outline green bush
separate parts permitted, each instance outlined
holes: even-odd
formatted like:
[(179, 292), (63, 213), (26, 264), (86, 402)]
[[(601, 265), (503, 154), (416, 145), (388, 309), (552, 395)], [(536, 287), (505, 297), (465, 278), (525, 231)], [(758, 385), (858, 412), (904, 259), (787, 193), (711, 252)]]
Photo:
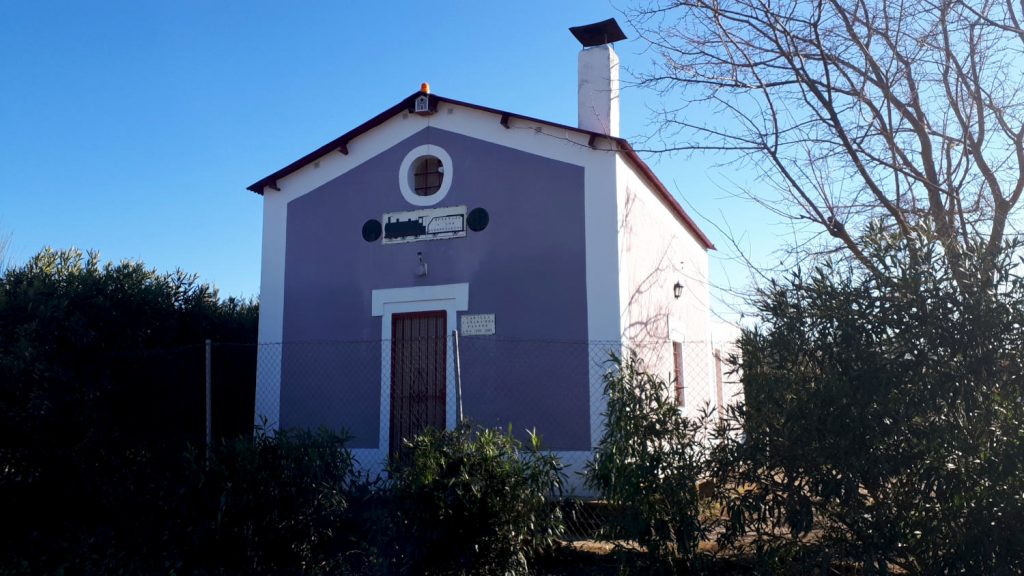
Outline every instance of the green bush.
[(747, 404), (737, 413), (744, 435), (723, 435), (715, 457), (718, 483), (734, 488), (721, 500), (731, 520), (722, 540), (726, 543), (744, 542), (750, 534), (768, 559), (806, 551), (806, 537), (820, 547), (817, 564), (849, 558), (873, 573), (890, 573), (894, 566), (908, 574), (970, 573), (1017, 574), (1024, 571), (1024, 541), (1018, 529), (1024, 519), (1024, 280), (1020, 275), (1020, 243), (1009, 243), (996, 263), (994, 289), (986, 288), (981, 269), (992, 264), (966, 253), (963, 261), (968, 277), (980, 278), (977, 285), (958, 281), (939, 245), (924, 230), (919, 238), (898, 238), (877, 230), (864, 241), (869, 257), (883, 269), (880, 277), (847, 262), (831, 261), (807, 274), (798, 273), (765, 289), (757, 302), (765, 324), (741, 337), (742, 372)]
[(108, 478), (121, 495), (105, 500), (114, 509), (90, 524), (72, 517), (62, 533), (69, 536), (41, 550), (27, 549), (0, 559), (1, 574), (228, 574), (328, 574), (372, 571), (376, 563), (365, 520), (372, 502), (371, 485), (355, 473), (353, 458), (345, 446), (345, 436), (325, 431), (281, 431), (271, 436), (259, 430), (253, 438), (224, 441), (212, 447), (208, 456), (201, 451), (188, 450), (173, 467), (139, 450), (119, 460), (123, 468)]
[(693, 565), (698, 547), (708, 530), (700, 518), (697, 485), (701, 478), (706, 449), (702, 434), (708, 417), (689, 419), (684, 417), (670, 395), (671, 387), (663, 380), (647, 372), (635, 354), (630, 353), (623, 359), (613, 356), (614, 370), (605, 375), (606, 413), (606, 430), (587, 468), (586, 485), (600, 493), (618, 512), (611, 517), (606, 538), (635, 541), (645, 548), (657, 566), (670, 567), (676, 564)]
[(7, 559), (32, 559), (29, 572), (57, 572), (65, 561), (80, 562), (93, 549), (102, 550), (117, 526), (132, 524), (143, 489), (121, 481), (128, 476), (144, 485), (176, 466), (186, 445), (203, 440), (203, 340), (207, 338), (237, 342), (255, 342), (258, 313), (255, 302), (220, 298), (214, 288), (181, 271), (161, 274), (139, 262), (101, 263), (97, 253), (44, 249), (24, 264), (0, 271), (0, 495), (0, 506), (7, 521), (0, 526), (0, 572)]
[(170, 507), (168, 530), (168, 563), (178, 572), (214, 574), (325, 574), (362, 565), (369, 558), (365, 541), (366, 529), (360, 518), (371, 489), (356, 474), (351, 453), (345, 448), (346, 436), (324, 431), (279, 431), (271, 436), (259, 430), (254, 438), (221, 442), (206, 459), (200, 452), (192, 452), (182, 473), (161, 500)]
[(555, 456), (540, 451), (540, 439), (531, 433), (531, 445), (525, 448), (509, 433), (464, 425), (452, 431), (430, 430), (408, 442), (408, 460), (392, 465), (389, 495), (391, 503), (387, 540), (383, 553), (392, 571), (411, 574), (521, 574), (526, 572), (531, 558), (541, 551), (552, 546), (563, 528), (561, 516), (548, 500), (561, 495), (564, 481), (563, 466)]

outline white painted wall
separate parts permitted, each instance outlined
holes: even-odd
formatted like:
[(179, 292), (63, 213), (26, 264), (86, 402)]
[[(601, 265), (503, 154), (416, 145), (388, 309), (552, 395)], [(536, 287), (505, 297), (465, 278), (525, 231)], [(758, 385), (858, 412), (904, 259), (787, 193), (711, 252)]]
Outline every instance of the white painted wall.
[(578, 57), (578, 126), (582, 129), (617, 137), (619, 133), (620, 116), (619, 109), (619, 59), (610, 43), (582, 49)]
[[(671, 340), (682, 340), (684, 386), (686, 393), (686, 412), (691, 413), (707, 402), (714, 404), (716, 397), (710, 327), (710, 302), (708, 278), (708, 253), (699, 240), (674, 213), (630, 162), (620, 158), (617, 163), (618, 170), (617, 187), (620, 275), (618, 281), (620, 296), (620, 313), (623, 341), (641, 355), (649, 370), (671, 382), (674, 371)], [(674, 298), (673, 287), (676, 282), (683, 283), (683, 293), (679, 299)]]

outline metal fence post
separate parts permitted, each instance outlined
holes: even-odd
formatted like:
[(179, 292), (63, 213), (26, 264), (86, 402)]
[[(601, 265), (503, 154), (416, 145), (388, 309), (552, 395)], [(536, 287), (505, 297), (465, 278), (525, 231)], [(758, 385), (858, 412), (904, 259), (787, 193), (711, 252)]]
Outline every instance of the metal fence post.
[(454, 361), (456, 392), (456, 416), (458, 425), (462, 425), (463, 420), (462, 391), (461, 380), (461, 375), (460, 352), (458, 330), (453, 330), (452, 333), (454, 353)]
[(206, 451), (208, 455), (212, 445), (212, 341), (208, 338), (205, 342), (205, 435)]

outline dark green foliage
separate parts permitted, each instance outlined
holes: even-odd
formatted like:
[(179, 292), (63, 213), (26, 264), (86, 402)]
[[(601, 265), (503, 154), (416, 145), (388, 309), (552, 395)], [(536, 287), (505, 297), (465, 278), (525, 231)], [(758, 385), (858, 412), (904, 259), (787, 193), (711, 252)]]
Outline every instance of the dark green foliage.
[(350, 452), (345, 447), (346, 437), (329, 432), (281, 431), (270, 437), (259, 430), (254, 438), (225, 441), (212, 450), (207, 461), (200, 452), (192, 452), (184, 469), (169, 482), (170, 493), (159, 498), (159, 504), (167, 506), (167, 563), (180, 572), (192, 574), (325, 574), (361, 566), (366, 558), (363, 540), (358, 536), (366, 531), (356, 520), (369, 496), (369, 486), (357, 480)]
[[(802, 547), (800, 538), (808, 535), (822, 547), (815, 563), (851, 557), (873, 573), (888, 573), (893, 565), (911, 574), (965, 573), (980, 574), (1017, 574), (1024, 570), (1024, 541), (1019, 528), (1024, 519), (1024, 285), (1020, 275), (1020, 244), (1008, 244), (994, 264), (967, 257), (967, 276), (980, 278), (977, 285), (958, 283), (936, 243), (924, 233), (917, 239), (898, 239), (876, 230), (864, 240), (869, 256), (884, 270), (884, 277), (873, 276), (856, 267), (835, 261), (766, 288), (757, 302), (766, 325), (743, 336), (741, 343), (746, 406), (735, 413), (743, 428), (724, 435), (715, 456), (719, 484), (734, 487), (722, 499), (731, 523), (722, 541), (734, 543), (752, 533), (765, 561), (780, 561)], [(994, 287), (986, 290), (980, 269), (990, 264), (997, 271)]]
[(371, 487), (354, 473), (352, 456), (345, 446), (346, 437), (329, 432), (282, 431), (270, 436), (258, 431), (254, 438), (241, 438), (217, 443), (208, 456), (192, 449), (182, 456), (172, 469), (139, 452), (124, 460), (124, 469), (110, 478), (124, 494), (116, 500), (110, 499), (105, 504), (123, 508), (111, 523), (77, 521), (73, 538), (38, 555), (19, 553), (11, 564), (0, 563), (0, 573), (143, 574), (169, 573), (202, 575), (237, 574), (332, 574), (370, 570), (373, 557), (365, 544), (367, 531), (360, 520), (366, 513)]
[(257, 313), (256, 303), (234, 299), (219, 300), (214, 289), (182, 271), (161, 275), (139, 263), (101, 264), (97, 254), (45, 249), (23, 265), (6, 269), (0, 276), (0, 500), (7, 520), (0, 529), (0, 562), (11, 557), (53, 558), (54, 567), (63, 559), (76, 556), (82, 533), (93, 534), (95, 525), (106, 531), (128, 521), (135, 494), (121, 482), (140, 459), (159, 470), (176, 464), (187, 442), (200, 442), (203, 434), (203, 339), (255, 342)]
[(706, 536), (706, 528), (700, 519), (697, 485), (701, 479), (705, 453), (701, 432), (708, 418), (690, 419), (684, 418), (671, 396), (669, 383), (645, 371), (635, 354), (630, 353), (623, 360), (613, 356), (614, 369), (605, 376), (606, 410), (606, 430), (588, 467), (586, 483), (618, 511), (611, 516), (606, 537), (636, 541), (646, 549), (657, 566), (668, 568), (676, 564), (691, 565), (695, 561), (698, 543)]
[(563, 529), (561, 515), (547, 500), (561, 496), (564, 479), (561, 462), (554, 456), (540, 451), (539, 438), (531, 434), (531, 446), (525, 448), (509, 433), (464, 425), (452, 431), (428, 431), (409, 442), (409, 462), (393, 466), (390, 489), (391, 509), (388, 542), (383, 553), (392, 571), (410, 574), (524, 574), (534, 554), (552, 546)]
[[(76, 250), (56, 251), (45, 249), (23, 266), (9, 269), (0, 278), (0, 376), (4, 383), (0, 398), (0, 424), (5, 441), (0, 450), (12, 450), (5, 460), (21, 461), (33, 454), (51, 457), (55, 451), (79, 452), (92, 446), (137, 448), (141, 441), (172, 445), (173, 454), (179, 453), (184, 441), (202, 439), (203, 352), (200, 348), (205, 339), (255, 342), (257, 315), (256, 304), (233, 299), (219, 300), (214, 289), (182, 271), (161, 275), (137, 262), (101, 265), (96, 253), (85, 254)], [(19, 464), (19, 475), (35, 475), (34, 463)], [(198, 408), (182, 413), (184, 401)]]

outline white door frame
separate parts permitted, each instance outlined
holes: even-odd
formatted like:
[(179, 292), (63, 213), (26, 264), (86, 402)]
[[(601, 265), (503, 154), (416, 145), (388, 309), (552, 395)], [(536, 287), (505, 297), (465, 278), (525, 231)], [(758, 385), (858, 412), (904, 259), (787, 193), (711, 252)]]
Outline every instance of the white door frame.
[(353, 450), (360, 462), (372, 468), (383, 465), (387, 462), (390, 427), (391, 361), (392, 319), (394, 314), (434, 311), (446, 311), (446, 327), (448, 334), (446, 350), (446, 425), (450, 430), (456, 425), (456, 389), (453, 365), (453, 342), (449, 335), (457, 327), (457, 312), (468, 310), (469, 292), (469, 283), (380, 289), (373, 290), (371, 298), (371, 316), (381, 317), (381, 369), (379, 431), (378, 448)]

